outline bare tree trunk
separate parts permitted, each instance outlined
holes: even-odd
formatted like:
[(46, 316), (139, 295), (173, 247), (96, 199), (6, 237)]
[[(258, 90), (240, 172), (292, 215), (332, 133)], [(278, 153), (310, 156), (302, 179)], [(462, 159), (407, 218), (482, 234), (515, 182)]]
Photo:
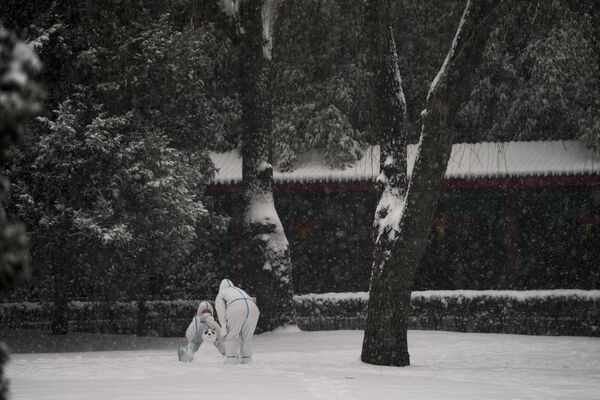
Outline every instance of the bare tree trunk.
[(278, 0), (246, 0), (224, 7), (231, 14), (236, 14), (239, 34), (240, 61), (240, 86), (242, 109), (242, 196), (243, 208), (242, 245), (245, 285), (250, 293), (256, 295), (261, 314), (259, 322), (259, 330), (271, 330), (279, 326), (296, 323), (293, 306), (292, 271), (288, 242), (274, 204), (272, 185), (273, 185), (272, 148), (271, 144), (272, 128), (272, 118), (270, 90), (273, 75), (271, 57), (271, 39)]
[[(451, 150), (454, 135), (452, 129), (458, 106), (470, 95), (474, 67), (478, 64), (492, 25), (488, 19), (495, 3), (490, 0), (468, 0), (451, 48), (443, 65), (431, 86), (428, 96), (418, 151), (412, 175), (404, 185), (405, 152), (406, 142), (401, 139), (392, 140), (392, 149), (384, 151), (382, 175), (378, 181), (383, 185), (383, 192), (375, 216), (375, 232), (376, 238), (374, 262), (372, 271), (368, 314), (361, 357), (362, 361), (378, 365), (405, 366), (410, 364), (407, 340), (408, 320), (412, 287), (415, 273), (426, 245), (440, 190), (440, 183), (444, 175)], [(387, 1), (377, 0), (378, 30), (383, 31), (381, 15), (386, 14)], [(392, 79), (387, 75), (380, 75), (377, 79)], [(388, 46), (387, 51), (391, 53), (394, 46)]]
[[(370, 0), (365, 3), (365, 36), (367, 40), (367, 66), (373, 77), (373, 86), (375, 97), (374, 126), (381, 140), (381, 173), (377, 180), (377, 186), (381, 192), (373, 225), (374, 240), (375, 244), (370, 289), (372, 298), (375, 291), (385, 290), (378, 278), (377, 272), (381, 269), (388, 269), (391, 252), (397, 241), (396, 232), (390, 222), (403, 206), (406, 188), (406, 156), (407, 134), (403, 126), (406, 116), (406, 105), (401, 82), (393, 33), (390, 22), (390, 7), (389, 0)], [(386, 302), (381, 304), (391, 309), (382, 309), (379, 314), (370, 313), (372, 323), (375, 319), (382, 325), (378, 330), (390, 329), (396, 319), (385, 319), (394, 314), (390, 311), (402, 307), (403, 301), (396, 293), (390, 282), (386, 282), (394, 293), (390, 296), (385, 296)], [(366, 330), (363, 348), (363, 361), (369, 362), (364, 354), (370, 354), (371, 350)]]
[(136, 322), (136, 336), (144, 336), (148, 334), (147, 322), (148, 314), (146, 305), (146, 301), (141, 297), (136, 300), (137, 307)]

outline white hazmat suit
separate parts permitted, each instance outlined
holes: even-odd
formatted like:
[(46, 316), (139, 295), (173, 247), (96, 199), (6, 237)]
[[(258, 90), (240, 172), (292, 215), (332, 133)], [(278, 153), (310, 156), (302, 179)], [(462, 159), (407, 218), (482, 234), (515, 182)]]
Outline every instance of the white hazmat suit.
[(228, 279), (224, 279), (221, 283), (219, 288), (219, 292), (215, 300), (215, 306), (219, 320), (222, 326), (221, 331), (223, 337), (225, 350), (225, 363), (232, 364), (241, 363), (246, 364), (252, 362), (252, 340), (259, 316), (259, 310), (254, 301), (245, 291), (237, 287)]
[(220, 333), (221, 326), (214, 320), (213, 313), (213, 308), (207, 300), (202, 300), (199, 306), (196, 315), (190, 323), (186, 331), (186, 338), (189, 343), (185, 346), (178, 347), (178, 360), (184, 362), (191, 362), (195, 353), (203, 342), (203, 332), (209, 328), (213, 329), (216, 333), (217, 337), (213, 344), (215, 345), (221, 354), (225, 355), (225, 350), (223, 344), (223, 339)]

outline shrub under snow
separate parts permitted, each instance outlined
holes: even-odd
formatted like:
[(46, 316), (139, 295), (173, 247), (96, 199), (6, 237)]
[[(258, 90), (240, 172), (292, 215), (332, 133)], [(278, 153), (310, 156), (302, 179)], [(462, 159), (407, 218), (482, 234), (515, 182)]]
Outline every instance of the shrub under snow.
[[(459, 290), (455, 291), (417, 291), (412, 294), (410, 329), (444, 330), (467, 332), (509, 333), (520, 334), (600, 336), (600, 290), (473, 291)], [(298, 295), (294, 297), (298, 325), (302, 330), (363, 329), (367, 314), (368, 292), (352, 293), (331, 293)], [(137, 304), (133, 302), (120, 302), (112, 304), (97, 302), (71, 301), (68, 308), (69, 328), (74, 331), (130, 334), (136, 331)], [(146, 302), (148, 332), (160, 336), (183, 336), (188, 323), (195, 313), (198, 302), (194, 300), (177, 300), (173, 301), (150, 301)], [(21, 302), (23, 303), (0, 303), (0, 321), (5, 327), (49, 330), (52, 303)]]

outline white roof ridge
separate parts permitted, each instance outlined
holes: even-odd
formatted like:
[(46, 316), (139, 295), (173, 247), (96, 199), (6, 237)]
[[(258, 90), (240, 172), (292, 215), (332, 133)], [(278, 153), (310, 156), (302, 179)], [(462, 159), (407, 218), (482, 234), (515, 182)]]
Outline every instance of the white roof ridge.
[[(454, 144), (446, 172), (446, 179), (462, 179), (516, 177), (600, 175), (600, 155), (581, 142), (573, 140), (485, 142)], [(380, 145), (371, 145), (361, 148), (362, 157), (344, 168), (329, 168), (326, 164), (322, 149), (314, 149), (298, 156), (295, 170), (286, 172), (274, 171), (274, 183), (339, 182), (374, 182), (380, 172)], [(217, 185), (241, 183), (241, 158), (237, 149), (226, 152), (211, 152), (210, 156), (217, 170), (212, 182)], [(408, 174), (412, 173), (417, 144), (410, 144), (408, 148)]]

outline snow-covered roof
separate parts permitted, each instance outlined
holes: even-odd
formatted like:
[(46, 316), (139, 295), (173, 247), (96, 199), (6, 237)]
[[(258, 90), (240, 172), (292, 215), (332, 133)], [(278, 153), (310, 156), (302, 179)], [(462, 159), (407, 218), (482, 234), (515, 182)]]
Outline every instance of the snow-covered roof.
[[(288, 172), (274, 171), (274, 179), (276, 183), (329, 182), (356, 181), (374, 181), (379, 173), (379, 146), (369, 146), (362, 150), (362, 158), (346, 168), (331, 169), (326, 165), (323, 151), (313, 150), (299, 156), (292, 171)], [(241, 182), (242, 172), (242, 160), (237, 150), (221, 153), (211, 153), (210, 156), (217, 170), (213, 184), (233, 184)]]
[[(593, 175), (600, 174), (600, 155), (588, 148), (582, 142), (572, 141), (540, 141), (536, 142), (487, 142), (472, 144), (457, 144), (453, 146), (445, 177), (469, 179), (488, 177), (496, 178), (503, 177), (548, 176), (583, 175)], [(417, 146), (409, 146), (409, 173), (411, 173)]]
[[(574, 141), (540, 141), (536, 142), (485, 142), (473, 144), (454, 144), (446, 173), (446, 179), (459, 178), (465, 179), (538, 176), (600, 175), (600, 156), (580, 142)], [(368, 146), (362, 150), (362, 158), (345, 169), (332, 169), (325, 165), (324, 153), (316, 149), (298, 157), (294, 171), (288, 172), (274, 171), (274, 181), (280, 183), (367, 181), (374, 181), (379, 173), (380, 146)], [(218, 170), (212, 184), (235, 184), (241, 181), (242, 160), (237, 150), (221, 153), (211, 153), (210, 157)], [(412, 173), (417, 145), (408, 145), (408, 173)]]

